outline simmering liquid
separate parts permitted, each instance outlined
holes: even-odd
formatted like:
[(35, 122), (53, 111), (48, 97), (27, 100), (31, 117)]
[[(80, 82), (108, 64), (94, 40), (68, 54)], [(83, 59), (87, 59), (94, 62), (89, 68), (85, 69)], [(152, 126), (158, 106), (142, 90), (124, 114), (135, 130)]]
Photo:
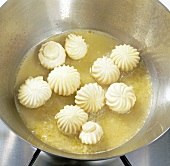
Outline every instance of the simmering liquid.
[[(100, 142), (94, 145), (88, 145), (82, 144), (78, 137), (79, 136), (69, 136), (62, 134), (58, 129), (56, 122), (54, 118), (57, 113), (66, 105), (75, 105), (74, 98), (75, 94), (67, 97), (59, 96), (53, 92), (52, 96), (45, 104), (45, 105), (35, 109), (30, 109), (25, 107), (21, 105), (17, 99), (16, 99), (17, 108), (20, 115), (26, 126), (41, 140), (49, 145), (61, 150), (73, 153), (96, 153), (109, 150), (117, 147), (125, 143), (133, 137), (141, 128), (144, 124), (148, 115), (150, 106), (151, 96), (151, 86), (150, 77), (149, 73), (142, 60), (137, 67), (132, 72), (126, 73), (121, 72), (121, 76), (118, 82), (123, 82), (128, 85), (133, 85), (137, 100), (134, 106), (128, 114), (118, 114), (112, 111), (106, 106), (97, 113), (89, 114), (89, 119), (98, 123), (103, 127), (104, 134)], [(77, 69), (81, 76), (81, 85), (82, 87), (84, 84), (96, 82), (90, 74), (90, 68), (96, 59), (105, 55), (107, 56), (116, 45), (120, 45), (118, 41), (112, 37), (106, 34), (100, 33), (95, 31), (79, 30), (71, 33), (83, 36), (86, 42), (89, 46), (87, 55), (82, 59), (77, 61), (71, 59), (67, 56), (66, 60), (66, 64), (72, 66)], [(48, 74), (51, 71), (46, 69), (41, 66), (38, 57), (38, 52), (41, 46), (41, 44), (35, 48), (29, 51), (25, 57), (26, 57), (23, 61), (16, 77), (16, 92), (21, 84), (30, 76), (34, 77), (39, 76), (43, 76), (46, 81)], [(58, 42), (64, 46), (65, 39), (70, 32), (54, 36), (44, 42), (52, 40)], [(105, 90), (108, 88), (103, 86)]]

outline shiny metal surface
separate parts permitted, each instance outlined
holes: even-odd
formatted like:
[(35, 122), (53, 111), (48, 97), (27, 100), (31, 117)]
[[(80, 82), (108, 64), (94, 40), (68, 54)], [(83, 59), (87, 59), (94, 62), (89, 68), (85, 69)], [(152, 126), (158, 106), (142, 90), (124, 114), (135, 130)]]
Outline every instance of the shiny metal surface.
[(151, 144), (138, 150), (131, 153), (127, 154), (127, 157), (132, 164), (132, 165), (137, 166), (169, 166), (170, 164), (170, 130), (161, 137), (157, 140)]
[(33, 148), (24, 141), (19, 138), (13, 133), (3, 124), (1, 120), (0, 121), (0, 158), (0, 165), (3, 166), (25, 166), (29, 163), (28, 162), (33, 154), (35, 150), (34, 148)]
[[(170, 13), (156, 0), (98, 0), (36, 0), (38, 1), (31, 0), (27, 1), (19, 0), (8, 0), (2, 7), (0, 10), (0, 61), (0, 106), (1, 104), (0, 115), (1, 119), (18, 135), (31, 144), (49, 153), (65, 157), (91, 160), (108, 158), (130, 152), (148, 144), (165, 132), (170, 126), (169, 115), (170, 117), (170, 100), (169, 96), (170, 92), (170, 22)], [(142, 57), (151, 73), (153, 86), (153, 97), (151, 111), (150, 115), (145, 125), (139, 133), (125, 145), (111, 151), (99, 154), (87, 155), (78, 155), (62, 152), (47, 145), (38, 139), (26, 128), (18, 115), (14, 101), (14, 88), (15, 76), (18, 66), (21, 62), (26, 52), (32, 47), (44, 39), (52, 35), (60, 33), (64, 31), (79, 28), (93, 29), (106, 32), (112, 35), (125, 43), (131, 44), (139, 49)]]
[[(26, 166), (29, 162), (32, 156), (35, 151), (35, 149), (33, 148), (27, 143), (19, 138), (14, 134), (3, 124), (1, 120), (0, 121), (0, 165), (5, 166), (17, 165), (18, 166)], [(128, 154), (127, 157), (132, 165), (137, 166), (166, 166), (170, 165), (170, 131), (169, 131), (161, 137), (156, 141), (148, 146), (142, 148), (138, 150)], [(124, 166), (119, 158), (106, 160), (104, 161), (81, 161), (81, 162), (74, 160), (67, 160), (63, 158), (51, 158), (51, 156), (47, 156), (45, 153), (41, 152), (39, 156), (33, 165), (34, 166), (58, 166), (67, 165), (72, 166), (70, 165), (93, 166), (104, 166), (102, 165), (109, 166)]]
[(42, 152), (40, 156), (37, 159), (34, 164), (34, 166), (49, 166), (47, 165), (54, 166), (60, 166), (64, 165), (75, 166), (105, 166), (103, 165), (108, 166), (124, 166), (124, 165), (120, 159), (118, 158), (109, 159), (105, 160), (93, 161), (85, 161), (69, 159), (56, 157), (56, 155), (54, 158), (50, 156), (48, 156), (44, 153)]

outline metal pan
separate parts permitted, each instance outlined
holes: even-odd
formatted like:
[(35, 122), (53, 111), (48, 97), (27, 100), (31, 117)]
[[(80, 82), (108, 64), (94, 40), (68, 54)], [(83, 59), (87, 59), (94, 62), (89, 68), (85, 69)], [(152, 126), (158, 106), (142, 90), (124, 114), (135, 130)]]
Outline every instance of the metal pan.
[[(100, 159), (104, 159), (121, 155), (135, 150), (152, 142), (163, 134), (170, 126), (170, 64), (170, 13), (163, 6), (159, 4), (157, 0), (99, 0), (35, 0), (24, 1), (22, 0), (8, 0), (0, 10), (0, 90), (0, 117), (9, 128), (20, 137), (32, 145), (50, 154), (75, 159), (95, 160)], [(136, 46), (142, 53), (141, 55), (145, 62), (151, 74), (153, 89), (153, 96), (151, 112), (144, 126), (136, 136), (127, 143), (120, 147), (110, 151), (97, 154), (86, 155), (82, 154), (73, 154), (64, 152), (51, 147), (37, 139), (26, 127), (23, 123), (16, 109), (14, 101), (14, 86), (17, 69), (26, 52), (36, 44), (54, 34), (60, 33), (67, 30), (74, 29), (85, 29), (87, 28), (102, 31), (110, 34), (125, 42)]]

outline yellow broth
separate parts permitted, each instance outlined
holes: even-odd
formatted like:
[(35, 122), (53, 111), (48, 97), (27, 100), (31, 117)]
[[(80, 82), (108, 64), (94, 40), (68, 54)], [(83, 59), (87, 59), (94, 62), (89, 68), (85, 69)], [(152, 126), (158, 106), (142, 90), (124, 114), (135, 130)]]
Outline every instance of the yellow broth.
[[(134, 87), (134, 89), (137, 99), (135, 105), (128, 114), (118, 114), (112, 111), (106, 106), (99, 111), (99, 112), (95, 114), (89, 113), (89, 119), (98, 123), (103, 127), (104, 134), (100, 142), (94, 145), (88, 145), (82, 144), (78, 137), (78, 135), (74, 136), (68, 136), (61, 133), (58, 129), (56, 122), (54, 118), (57, 113), (66, 105), (75, 105), (74, 98), (75, 94), (67, 97), (59, 96), (53, 92), (52, 96), (45, 104), (45, 105), (35, 109), (30, 109), (23, 106), (16, 99), (17, 108), (20, 115), (25, 124), (29, 129), (34, 134), (41, 140), (49, 145), (61, 150), (73, 153), (83, 153), (87, 154), (92, 153), (96, 153), (109, 150), (118, 147), (125, 143), (133, 137), (141, 128), (144, 124), (149, 113), (150, 106), (152, 93), (150, 77), (149, 73), (142, 60), (137, 67), (132, 72), (126, 73), (121, 73), (121, 76), (118, 82), (123, 82)], [(106, 34), (94, 31), (82, 30), (76, 30), (78, 31), (69, 32), (57, 35), (52, 37), (45, 41), (46, 42), (52, 40), (58, 42), (64, 46), (65, 39), (68, 34), (72, 33), (83, 36), (83, 37), (88, 45), (88, 53), (83, 59), (79, 60), (72, 60), (67, 55), (66, 61), (66, 65), (74, 66), (77, 69), (81, 76), (81, 86), (88, 83), (95, 82), (93, 78), (90, 73), (90, 68), (96, 59), (105, 55), (107, 56), (115, 46), (115, 45), (119, 45), (119, 41)], [(44, 68), (40, 65), (38, 57), (38, 52), (41, 46), (41, 44), (35, 48), (29, 51), (26, 55), (19, 69), (16, 79), (16, 89), (18, 90), (19, 86), (30, 76), (34, 77), (39, 76), (43, 76), (45, 81), (50, 71)], [(102, 87), (107, 91), (107, 87)], [(18, 93), (16, 90), (16, 98)]]

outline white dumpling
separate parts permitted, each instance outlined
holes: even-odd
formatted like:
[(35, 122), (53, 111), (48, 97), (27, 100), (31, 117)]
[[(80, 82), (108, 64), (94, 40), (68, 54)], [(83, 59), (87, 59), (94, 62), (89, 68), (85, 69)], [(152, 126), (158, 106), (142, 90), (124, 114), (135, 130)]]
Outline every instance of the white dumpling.
[(111, 110), (116, 112), (122, 114), (129, 112), (130, 110), (134, 105), (136, 101), (136, 97), (132, 86), (127, 86), (126, 84), (122, 83), (114, 83), (112, 84), (111, 84), (107, 91), (105, 97), (106, 95), (106, 105), (108, 105)]
[(83, 36), (79, 36), (74, 34), (70, 34), (66, 39), (65, 44), (65, 49), (68, 55), (71, 59), (77, 60), (82, 58), (86, 55), (88, 47), (85, 41), (82, 37)]
[(78, 134), (76, 133), (80, 132), (82, 126), (88, 119), (88, 115), (84, 110), (77, 106), (70, 105), (70, 106), (68, 105), (63, 108), (65, 109), (60, 110), (60, 112), (56, 114), (55, 118), (57, 121), (57, 123), (59, 130), (66, 134)]
[(113, 61), (119, 68), (122, 71), (129, 72), (127, 71), (132, 71), (133, 69), (133, 68), (137, 67), (137, 63), (138, 64), (140, 59), (139, 54), (139, 52), (137, 52), (137, 49), (135, 49), (129, 45), (123, 44), (125, 45), (122, 45), (116, 46), (116, 48), (112, 50), (112, 52), (110, 56), (110, 57)]
[(80, 81), (80, 75), (78, 71), (72, 66), (67, 66), (63, 65), (55, 68), (49, 74), (47, 80), (52, 90), (56, 93), (60, 95), (67, 96), (71, 95), (72, 94), (77, 91), (77, 90), (80, 86), (81, 82)]
[(95, 144), (100, 141), (103, 135), (103, 131), (102, 127), (98, 124), (94, 122), (90, 121), (86, 122), (85, 124), (83, 124), (81, 133), (80, 133), (79, 137), (82, 143), (87, 144)]
[(44, 44), (42, 44), (42, 46), (40, 50), (39, 51), (38, 57), (39, 57), (40, 62), (42, 66), (48, 69), (54, 69), (56, 67), (61, 65), (65, 63), (66, 55), (65, 51), (61, 44), (58, 43), (53, 41), (50, 41)]
[(110, 84), (115, 82), (119, 79), (120, 75), (120, 72), (118, 67), (114, 64), (110, 58), (104, 57), (103, 58), (99, 58), (94, 62), (92, 67), (91, 70), (92, 75), (98, 83), (103, 84)]
[(81, 89), (77, 91), (77, 93), (75, 97), (75, 101), (76, 105), (77, 105), (81, 108), (87, 112), (96, 112), (98, 111), (104, 106), (105, 102), (105, 95), (104, 91), (101, 86), (100, 86), (96, 83), (88, 83), (90, 84), (86, 84), (83, 88), (82, 86)]
[(41, 106), (44, 105), (47, 100), (51, 97), (52, 93), (50, 87), (46, 81), (44, 81), (42, 76), (39, 76), (34, 78), (30, 77), (26, 80), (24, 84), (21, 85), (18, 91), (18, 98), (21, 104), (29, 108), (36, 108)]

